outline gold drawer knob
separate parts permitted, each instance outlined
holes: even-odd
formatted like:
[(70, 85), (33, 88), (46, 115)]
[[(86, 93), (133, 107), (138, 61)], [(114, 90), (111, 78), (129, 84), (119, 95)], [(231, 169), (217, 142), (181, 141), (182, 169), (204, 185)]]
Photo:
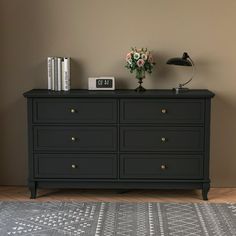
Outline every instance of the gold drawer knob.
[(76, 113), (77, 112), (76, 109), (72, 108), (70, 110), (71, 113)]
[(161, 140), (163, 143), (167, 141), (168, 140), (164, 137), (162, 137)]
[(164, 114), (168, 113), (167, 112), (167, 109), (161, 109), (161, 113)]
[(166, 170), (167, 168), (167, 166), (163, 164), (160, 166), (161, 170)]
[(77, 140), (76, 137), (71, 137), (71, 141), (74, 142)]
[(75, 164), (73, 164), (70, 166), (74, 169), (78, 168), (77, 167), (77, 165)]

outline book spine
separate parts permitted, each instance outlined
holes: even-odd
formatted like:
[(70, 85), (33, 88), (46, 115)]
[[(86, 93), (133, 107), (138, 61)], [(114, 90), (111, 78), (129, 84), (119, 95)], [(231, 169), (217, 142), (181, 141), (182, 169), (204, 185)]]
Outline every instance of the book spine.
[(64, 58), (64, 66), (63, 81), (64, 85), (63, 90), (66, 91), (70, 90), (70, 58)]
[(62, 58), (62, 64), (61, 62), (62, 68), (62, 78), (61, 85), (63, 92), (65, 89), (65, 79), (64, 66), (64, 58)]
[(55, 90), (55, 83), (54, 85), (55, 77), (55, 58), (52, 58), (52, 73), (51, 88), (53, 90)]
[(51, 90), (52, 88), (52, 57), (48, 57), (47, 60), (48, 75), (48, 90)]
[(54, 81), (54, 85), (55, 91), (58, 91), (58, 68), (57, 59), (59, 58), (55, 57), (54, 60), (54, 76), (55, 74)]
[(58, 70), (57, 75), (58, 75), (57, 80), (57, 87), (58, 91), (61, 91), (61, 87), (62, 75), (62, 58), (57, 58), (57, 72)]

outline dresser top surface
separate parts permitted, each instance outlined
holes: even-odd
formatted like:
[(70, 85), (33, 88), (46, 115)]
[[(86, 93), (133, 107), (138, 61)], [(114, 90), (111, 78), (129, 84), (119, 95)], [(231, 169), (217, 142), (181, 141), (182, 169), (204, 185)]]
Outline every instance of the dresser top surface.
[(189, 91), (177, 94), (172, 90), (163, 89), (157, 90), (147, 90), (144, 92), (137, 92), (133, 90), (123, 89), (124, 90), (102, 91), (93, 91), (85, 89), (73, 89), (69, 91), (52, 91), (45, 89), (33, 89), (24, 93), (24, 96), (30, 98), (52, 98), (50, 97), (59, 98), (90, 98), (88, 97), (101, 98), (176, 98), (174, 99), (181, 98), (210, 98), (214, 97), (214, 93), (208, 90), (204, 89), (190, 89)]

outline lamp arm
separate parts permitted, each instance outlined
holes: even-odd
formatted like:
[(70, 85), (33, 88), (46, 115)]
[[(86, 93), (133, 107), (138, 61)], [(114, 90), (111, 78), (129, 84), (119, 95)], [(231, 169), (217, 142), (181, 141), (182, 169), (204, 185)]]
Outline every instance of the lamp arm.
[(191, 82), (195, 74), (196, 69), (195, 66), (194, 62), (193, 61), (189, 56), (188, 58), (192, 65), (192, 74), (189, 80), (184, 83), (180, 84), (179, 83), (179, 88), (181, 88), (188, 84), (190, 82)]

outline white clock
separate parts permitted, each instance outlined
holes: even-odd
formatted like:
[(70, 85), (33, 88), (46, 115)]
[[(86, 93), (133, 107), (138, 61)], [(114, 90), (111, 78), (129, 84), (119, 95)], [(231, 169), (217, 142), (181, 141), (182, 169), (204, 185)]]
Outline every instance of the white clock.
[(88, 89), (91, 90), (115, 90), (115, 78), (113, 77), (91, 77), (89, 78), (88, 79)]

